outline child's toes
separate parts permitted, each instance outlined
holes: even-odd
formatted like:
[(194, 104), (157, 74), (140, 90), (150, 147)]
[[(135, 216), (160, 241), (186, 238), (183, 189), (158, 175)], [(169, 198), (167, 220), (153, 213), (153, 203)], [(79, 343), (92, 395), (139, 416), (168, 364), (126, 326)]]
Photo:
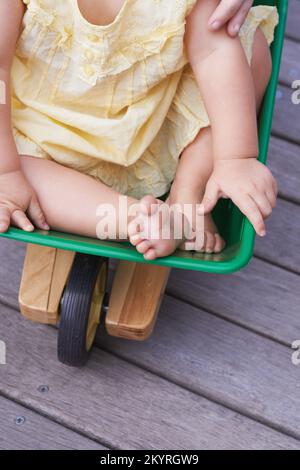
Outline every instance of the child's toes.
[(157, 258), (157, 254), (155, 249), (151, 248), (144, 254), (144, 256), (145, 260), (150, 261), (155, 260)]
[(205, 237), (205, 246), (204, 248), (206, 253), (213, 253), (215, 248), (215, 235), (211, 232), (206, 232)]
[(128, 234), (128, 236), (129, 238), (133, 236), (138, 233), (137, 226), (137, 225), (134, 221), (129, 223), (127, 228)]
[(144, 240), (141, 235), (142, 234), (136, 233), (135, 234), (129, 237), (129, 240), (132, 245), (136, 247), (142, 242), (144, 241)]
[(196, 245), (195, 238), (194, 240), (184, 241), (179, 247), (180, 250), (185, 251), (195, 251), (195, 247)]
[(215, 247), (214, 252), (216, 253), (221, 253), (225, 246), (225, 242), (222, 238), (217, 232), (215, 235)]
[(145, 240), (143, 241), (142, 241), (137, 245), (136, 246), (137, 251), (142, 254), (144, 254), (151, 248), (151, 244), (150, 241), (146, 240)]
[(142, 236), (141, 233), (143, 229), (143, 225), (141, 220), (136, 219), (131, 222), (128, 225), (127, 232), (128, 230), (128, 236), (131, 243), (135, 245), (141, 241), (142, 240)]
[(152, 196), (150, 195), (146, 195), (148, 196), (144, 196), (140, 201), (140, 204), (141, 210), (144, 215), (153, 215), (156, 211), (158, 207), (158, 200)]

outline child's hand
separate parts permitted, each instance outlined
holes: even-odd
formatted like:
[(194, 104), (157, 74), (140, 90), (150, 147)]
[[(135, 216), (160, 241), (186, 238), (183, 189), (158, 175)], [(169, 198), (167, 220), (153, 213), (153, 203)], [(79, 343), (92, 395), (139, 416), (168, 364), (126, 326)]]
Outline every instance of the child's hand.
[(230, 198), (248, 218), (253, 225), (258, 235), (265, 236), (266, 232), (264, 221), (271, 213), (276, 204), (277, 190), (277, 184), (269, 169), (255, 158), (240, 158), (242, 159), (219, 160), (215, 163), (214, 170), (207, 184), (203, 201), (205, 213), (211, 212), (220, 197)]
[(228, 23), (227, 29), (230, 36), (237, 36), (246, 18), (253, 3), (253, 0), (221, 0), (219, 5), (215, 11), (210, 19), (209, 24), (212, 30), (218, 30), (226, 23)]
[(12, 172), (0, 174), (0, 232), (6, 232), (11, 224), (12, 224), (26, 231), (34, 231), (33, 223), (38, 228), (45, 230), (49, 230), (49, 227), (46, 221), (36, 196), (32, 188), (21, 171), (17, 170)]

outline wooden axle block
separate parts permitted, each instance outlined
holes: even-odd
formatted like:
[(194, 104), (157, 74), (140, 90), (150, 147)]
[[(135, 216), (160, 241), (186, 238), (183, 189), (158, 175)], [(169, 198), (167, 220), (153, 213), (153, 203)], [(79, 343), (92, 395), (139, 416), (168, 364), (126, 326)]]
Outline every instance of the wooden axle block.
[(19, 304), (22, 315), (31, 321), (48, 324), (55, 324), (58, 322), (60, 301), (74, 260), (75, 252), (66, 251), (37, 245), (28, 244), (24, 264), (23, 271), (19, 293)]
[(121, 261), (118, 266), (115, 275), (111, 293), (108, 311), (106, 317), (106, 326), (107, 330), (110, 335), (128, 339), (139, 340), (145, 340), (150, 336), (153, 330), (160, 305), (165, 289), (170, 272), (170, 268), (154, 265)]

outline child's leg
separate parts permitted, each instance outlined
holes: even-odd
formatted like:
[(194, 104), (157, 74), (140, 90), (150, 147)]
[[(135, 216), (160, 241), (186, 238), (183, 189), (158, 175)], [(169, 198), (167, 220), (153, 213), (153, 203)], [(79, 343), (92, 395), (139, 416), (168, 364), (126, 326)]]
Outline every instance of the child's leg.
[[(143, 222), (154, 230), (155, 238), (145, 241), (151, 249), (145, 259), (152, 259), (169, 255), (173, 253), (182, 239), (175, 239), (174, 230), (170, 229), (170, 237), (166, 239), (163, 236), (164, 230), (170, 226), (169, 205), (163, 204), (168, 211), (164, 211), (158, 221), (154, 214), (163, 203), (148, 195), (140, 201), (133, 198), (123, 196), (123, 205), (126, 198), (128, 210), (122, 205), (119, 214), (120, 202), (120, 194), (102, 183), (84, 174), (51, 161), (23, 155), (21, 159), (22, 170), (35, 191), (48, 223), (53, 230), (63, 231), (85, 236), (112, 239), (129, 239), (134, 246), (144, 241), (137, 232), (139, 228), (134, 221), (137, 214), (142, 214)], [(112, 210), (108, 218), (104, 205), (108, 204)], [(122, 234), (118, 230), (120, 217), (122, 217)], [(102, 214), (97, 214), (97, 210), (100, 206), (104, 210)], [(101, 217), (105, 216), (105, 222), (99, 226)], [(108, 231), (108, 221), (112, 229)], [(133, 210), (134, 205), (135, 209), (131, 214), (129, 209)]]
[[(97, 214), (97, 210), (100, 204), (111, 204), (114, 208), (118, 217), (119, 199), (120, 194), (98, 181), (79, 172), (63, 166), (55, 162), (23, 155), (20, 159), (23, 172), (32, 186), (36, 193), (48, 223), (53, 230), (63, 231), (91, 237), (96, 237), (96, 229), (101, 217)], [(128, 207), (137, 202), (135, 199), (127, 197)], [(111, 228), (118, 227), (118, 220), (111, 220)], [(119, 238), (118, 230), (116, 234), (111, 233), (109, 238)], [(115, 217), (112, 212), (112, 219)]]
[[(207, 182), (213, 169), (212, 136), (211, 128), (209, 127), (200, 131), (196, 138), (182, 153), (177, 171), (170, 193), (168, 202), (171, 204), (191, 204), (193, 208), (193, 212), (191, 224), (195, 229), (196, 225), (196, 205), (201, 203)], [(212, 216), (209, 214), (204, 217), (204, 244), (201, 251), (209, 253), (220, 252), (224, 248), (225, 244), (218, 231), (213, 221)], [(187, 244), (183, 243), (180, 249), (186, 249)], [(194, 246), (189, 242), (189, 247)]]
[[(212, 137), (211, 128), (207, 128), (200, 131), (195, 140), (183, 151), (171, 191), (169, 200), (171, 204), (178, 203), (190, 203), (194, 205), (201, 202), (205, 191), (206, 184), (213, 168)], [(270, 76), (272, 65), (269, 48), (264, 35), (260, 29), (256, 31), (253, 49), (253, 54), (251, 66), (255, 87), (257, 104), (257, 110), (259, 110)], [(224, 247), (224, 242), (218, 233), (217, 229), (212, 219), (211, 214), (205, 217), (204, 225), (205, 231), (203, 251), (210, 253), (213, 252), (220, 252)], [(186, 247), (183, 244), (182, 248)]]

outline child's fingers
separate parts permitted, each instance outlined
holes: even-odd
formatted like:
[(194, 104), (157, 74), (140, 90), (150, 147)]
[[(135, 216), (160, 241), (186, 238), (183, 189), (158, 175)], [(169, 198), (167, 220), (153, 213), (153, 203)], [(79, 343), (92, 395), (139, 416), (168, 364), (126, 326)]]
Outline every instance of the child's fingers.
[(268, 200), (273, 210), (276, 206), (277, 204), (277, 193), (271, 190), (267, 190), (265, 193)]
[(8, 207), (3, 207), (5, 206), (1, 207), (0, 208), (0, 232), (3, 233), (7, 231), (10, 225), (10, 211)]
[(236, 14), (239, 9), (241, 5), (241, 0), (223, 0), (216, 9), (211, 17), (209, 21), (209, 27), (213, 30), (218, 30), (226, 23)]
[(49, 230), (50, 228), (45, 219), (45, 217), (38, 201), (36, 197), (34, 196), (33, 196), (30, 203), (29, 207), (27, 211), (29, 217), (36, 227), (41, 229), (44, 230)]
[(253, 3), (253, 1), (251, 0), (245, 0), (242, 5), (238, 11), (233, 18), (229, 21), (228, 28), (228, 32), (232, 37), (237, 36), (246, 18)]
[(232, 200), (246, 216), (252, 224), (257, 234), (261, 236), (265, 236), (266, 230), (264, 220), (259, 208), (256, 203), (251, 197), (250, 195), (246, 194), (244, 196), (232, 197)]
[(22, 210), (17, 209), (17, 210), (14, 211), (11, 216), (11, 220), (13, 224), (14, 225), (20, 228), (25, 231), (33, 231), (34, 229), (33, 225), (32, 224), (29, 220), (25, 214)]
[(204, 211), (204, 214), (207, 214), (211, 212), (217, 203), (220, 196), (220, 191), (219, 187), (215, 181), (211, 179), (211, 180), (208, 181), (202, 203)]
[(264, 193), (262, 194), (258, 192), (251, 194), (251, 196), (257, 205), (264, 219), (268, 218), (271, 214), (273, 210), (272, 206), (268, 199)]
[(275, 196), (276, 199), (278, 195), (278, 184), (275, 178), (272, 175), (272, 186)]

